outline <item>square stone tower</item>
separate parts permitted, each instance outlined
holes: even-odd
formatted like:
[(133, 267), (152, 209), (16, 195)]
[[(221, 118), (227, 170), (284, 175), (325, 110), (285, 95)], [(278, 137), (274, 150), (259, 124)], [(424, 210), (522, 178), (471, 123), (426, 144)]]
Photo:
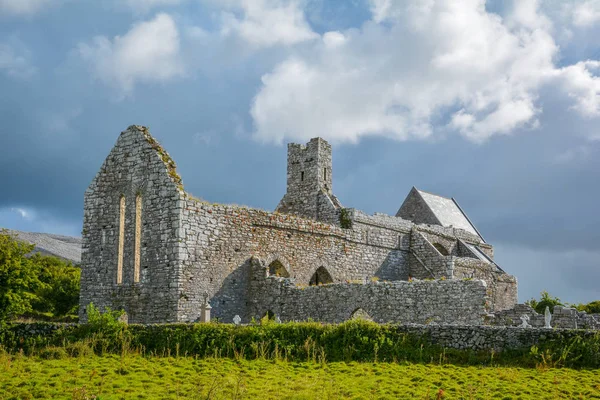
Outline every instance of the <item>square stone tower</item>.
[(322, 138), (313, 138), (305, 145), (292, 143), (288, 145), (287, 178), (287, 191), (277, 207), (276, 211), (329, 222), (336, 222), (334, 214), (342, 206), (332, 192), (332, 152), (331, 145)]

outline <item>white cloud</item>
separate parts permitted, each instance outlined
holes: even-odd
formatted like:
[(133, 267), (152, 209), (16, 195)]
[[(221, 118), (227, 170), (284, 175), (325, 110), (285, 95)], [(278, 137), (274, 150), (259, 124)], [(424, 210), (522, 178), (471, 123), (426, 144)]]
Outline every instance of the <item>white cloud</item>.
[(50, 0), (0, 0), (0, 15), (4, 14), (9, 15), (31, 15), (36, 13), (42, 10), (46, 6), (51, 4), (53, 2)]
[(572, 108), (576, 110), (581, 114), (588, 117), (595, 117), (600, 116), (600, 61), (588, 60), (555, 70), (556, 79), (562, 86), (565, 91), (574, 101)]
[(300, 2), (295, 0), (224, 0), (217, 3), (225, 10), (221, 12), (222, 27), (220, 32), (225, 36), (235, 34), (251, 45), (257, 48), (268, 47), (279, 45), (291, 45), (313, 39), (319, 36), (312, 30), (306, 19)]
[(250, 111), (255, 123), (255, 137), (261, 140), (280, 142), (284, 139), (303, 140), (320, 135), (335, 141), (355, 141), (364, 136), (383, 135), (397, 139), (424, 138), (454, 130), (473, 141), (483, 141), (494, 135), (512, 133), (516, 128), (537, 128), (542, 111), (539, 100), (541, 88), (554, 86), (572, 98), (573, 109), (586, 116), (596, 116), (600, 109), (600, 91), (596, 61), (587, 61), (559, 68), (554, 64), (559, 55), (559, 47), (553, 39), (553, 22), (539, 11), (537, 0), (515, 0), (503, 16), (487, 12), (484, 0), (447, 0), (407, 1), (371, 0), (373, 19), (358, 30), (327, 33), (309, 48), (288, 57), (262, 78), (262, 86), (255, 98)]
[(573, 11), (573, 21), (576, 26), (583, 27), (587, 27), (595, 24), (600, 22), (600, 0), (588, 0), (574, 6)]
[(0, 42), (0, 70), (9, 76), (21, 79), (30, 79), (36, 72), (36, 68), (32, 65), (31, 58), (31, 53), (24, 44), (14, 37), (12, 37), (5, 43)]
[(30, 211), (23, 208), (17, 207), (13, 207), (15, 208), (11, 208), (11, 211), (18, 214), (20, 217), (26, 220), (30, 221), (34, 219), (34, 213)]
[(135, 24), (124, 36), (116, 36), (111, 40), (104, 36), (96, 36), (92, 43), (79, 43), (78, 52), (83, 59), (88, 62), (96, 77), (108, 84), (118, 87), (124, 95), (130, 94), (137, 82), (164, 82), (184, 74), (184, 68), (180, 56), (180, 45), (179, 34), (174, 20), (167, 14), (161, 13), (151, 20)]

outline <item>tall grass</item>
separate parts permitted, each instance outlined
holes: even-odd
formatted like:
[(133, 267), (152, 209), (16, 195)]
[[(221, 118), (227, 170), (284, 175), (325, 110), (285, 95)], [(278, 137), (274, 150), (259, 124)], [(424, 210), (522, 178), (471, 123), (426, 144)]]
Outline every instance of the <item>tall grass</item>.
[[(339, 324), (326, 325), (314, 322), (290, 323), (279, 324), (268, 321), (252, 325), (240, 326), (213, 323), (207, 324), (128, 325), (108, 319), (103, 321), (82, 325), (65, 326), (50, 333), (42, 328), (30, 327), (28, 331), (17, 325), (0, 326), (0, 341), (6, 352), (39, 355), (46, 358), (83, 355), (91, 353), (124, 355), (132, 353), (148, 356), (174, 357), (223, 358), (254, 360), (306, 361), (317, 363), (337, 361), (380, 362), (401, 362), (470, 365), (504, 365), (528, 367), (540, 366), (582, 368), (600, 368), (600, 333), (585, 336), (556, 334), (534, 346), (501, 351), (487, 350), (457, 350), (434, 344), (427, 335), (403, 332), (397, 325), (382, 325), (367, 321), (355, 320)], [(39, 334), (31, 333), (37, 329)]]

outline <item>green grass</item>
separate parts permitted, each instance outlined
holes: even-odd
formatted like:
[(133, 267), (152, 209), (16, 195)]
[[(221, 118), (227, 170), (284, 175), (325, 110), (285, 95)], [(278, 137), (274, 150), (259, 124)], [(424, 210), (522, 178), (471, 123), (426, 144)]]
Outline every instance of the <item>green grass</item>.
[(0, 357), (0, 399), (200, 399), (278, 399), (282, 398), (303, 399), (373, 398), (406, 399), (600, 399), (600, 370), (583, 370), (540, 368), (479, 367), (429, 364), (336, 362), (326, 363), (211, 358), (197, 359), (190, 357), (144, 357), (137, 354), (71, 357), (58, 354), (59, 360), (3, 353)]

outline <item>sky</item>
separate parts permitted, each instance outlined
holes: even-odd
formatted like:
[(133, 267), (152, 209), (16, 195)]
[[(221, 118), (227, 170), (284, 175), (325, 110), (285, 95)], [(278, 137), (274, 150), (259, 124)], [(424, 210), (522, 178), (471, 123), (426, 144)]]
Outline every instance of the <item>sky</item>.
[(121, 132), (133, 124), (146, 125), (177, 163), (187, 191), (212, 202), (241, 204), (273, 211), (286, 189), (286, 144), (321, 136), (333, 144), (333, 190), (344, 206), (394, 215), (412, 186), (456, 199), (495, 251), (497, 264), (518, 278), (520, 302), (546, 291), (570, 303), (600, 300), (600, 0), (495, 0), (0, 0), (0, 227), (80, 236), (83, 210), (83, 194)]

